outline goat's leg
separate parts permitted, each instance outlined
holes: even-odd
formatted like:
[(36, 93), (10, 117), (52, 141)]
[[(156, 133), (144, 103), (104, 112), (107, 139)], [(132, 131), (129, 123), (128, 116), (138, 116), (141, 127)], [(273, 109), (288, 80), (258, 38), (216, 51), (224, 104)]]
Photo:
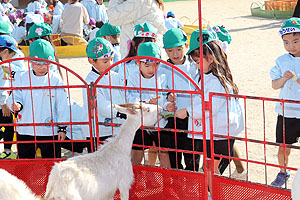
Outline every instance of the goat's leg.
[(126, 188), (119, 188), (120, 194), (120, 199), (123, 200), (128, 200), (129, 198), (129, 189), (128, 188), (124, 189)]

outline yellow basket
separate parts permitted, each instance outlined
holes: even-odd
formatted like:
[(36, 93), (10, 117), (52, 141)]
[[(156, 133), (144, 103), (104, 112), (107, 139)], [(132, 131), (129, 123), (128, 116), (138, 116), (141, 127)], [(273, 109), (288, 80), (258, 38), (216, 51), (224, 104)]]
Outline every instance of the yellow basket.
[[(55, 39), (52, 41), (55, 45), (59, 45), (59, 46), (55, 46), (55, 49), (57, 54), (59, 58), (68, 57), (82, 57), (86, 56), (86, 50), (87, 42), (81, 38), (70, 36), (64, 36), (64, 37), (60, 37)], [(69, 39), (74, 41), (72, 42), (76, 45), (66, 46), (60, 46), (61, 44), (61, 40), (62, 38), (65, 39)], [(26, 57), (30, 56), (29, 55), (29, 46), (20, 46), (21, 49), (25, 56)]]

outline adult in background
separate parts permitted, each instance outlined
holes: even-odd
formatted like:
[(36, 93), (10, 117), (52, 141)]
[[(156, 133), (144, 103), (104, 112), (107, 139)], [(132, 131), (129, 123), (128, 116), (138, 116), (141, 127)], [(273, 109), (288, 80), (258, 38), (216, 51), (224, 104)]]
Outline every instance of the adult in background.
[(110, 0), (107, 13), (108, 15), (109, 21), (112, 25), (117, 26), (121, 26), (120, 43), (120, 48), (121, 58), (123, 58), (127, 55), (128, 51), (127, 45), (131, 40), (134, 36), (133, 31), (135, 25), (147, 22), (153, 25), (157, 30), (158, 35), (157, 39), (159, 46), (162, 46), (162, 37), (166, 30), (165, 25), (163, 13), (164, 6), (163, 5), (163, 0)]
[[(61, 37), (70, 36), (72, 37), (63, 38), (62, 39), (62, 45), (70, 44), (72, 45), (76, 45), (84, 43), (83, 34), (83, 24), (88, 24), (89, 22), (89, 16), (87, 11), (85, 7), (80, 3), (79, 4), (79, 0), (68, 0), (69, 6), (65, 7), (62, 14), (61, 19)], [(77, 37), (75, 38), (71, 38), (73, 37)], [(78, 38), (80, 39), (75, 39)]]

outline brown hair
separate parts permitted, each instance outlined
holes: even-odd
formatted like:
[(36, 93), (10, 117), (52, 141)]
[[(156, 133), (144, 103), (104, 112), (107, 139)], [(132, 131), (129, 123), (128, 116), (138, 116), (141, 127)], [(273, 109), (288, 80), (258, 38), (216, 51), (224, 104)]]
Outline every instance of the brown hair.
[(156, 0), (157, 4), (158, 2), (158, 7), (163, 11), (164, 11), (164, 7), (163, 0)]
[[(229, 94), (230, 90), (227, 85), (228, 84), (232, 86), (234, 95), (239, 93), (237, 85), (233, 82), (233, 78), (227, 60), (227, 55), (219, 45), (217, 42), (213, 41), (203, 45), (203, 56), (206, 60), (209, 53), (213, 56), (213, 61), (210, 66), (212, 71), (213, 75), (217, 77), (227, 93)], [(200, 49), (198, 48), (194, 50), (189, 54), (189, 55), (193, 57), (199, 57), (200, 53)]]

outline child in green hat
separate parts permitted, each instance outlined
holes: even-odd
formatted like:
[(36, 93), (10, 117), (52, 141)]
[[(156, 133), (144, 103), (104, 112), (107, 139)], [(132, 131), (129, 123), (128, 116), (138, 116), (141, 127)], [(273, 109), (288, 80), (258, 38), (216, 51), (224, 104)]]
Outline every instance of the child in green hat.
[(50, 36), (52, 33), (52, 29), (50, 25), (46, 23), (34, 23), (33, 26), (31, 26), (27, 34), (27, 38), (26, 36), (25, 40), (29, 40), (30, 43), (36, 40), (37, 39), (44, 39), (50, 42)]
[[(155, 89), (167, 89), (167, 79), (166, 74), (162, 73), (159, 69), (160, 62), (150, 58), (146, 59), (140, 59), (139, 62), (140, 70), (132, 74), (128, 77), (128, 87), (143, 88), (151, 88), (151, 91), (146, 91), (130, 90), (128, 97), (128, 102), (138, 102), (142, 101), (153, 104), (157, 104), (163, 108), (166, 101), (167, 94), (162, 92), (156, 93)], [(170, 141), (168, 133), (164, 131), (160, 131), (159, 134), (155, 131), (142, 131), (140, 128), (136, 133), (133, 144), (140, 145), (153, 146), (153, 142), (157, 147), (168, 148), (170, 147), (169, 141)], [(138, 49), (138, 56), (145, 56), (160, 59), (160, 50), (159, 46), (155, 43), (151, 42), (145, 42), (140, 45)], [(141, 164), (142, 160), (144, 157), (144, 148), (140, 147), (132, 146), (132, 160), (133, 164)], [(165, 167), (170, 168), (170, 162), (168, 152), (163, 150), (159, 152), (159, 156), (161, 167)], [(170, 112), (175, 112), (175, 103), (166, 105), (166, 110)], [(159, 124), (160, 128), (164, 128), (167, 123), (167, 119), (163, 118), (159, 120)]]
[[(18, 47), (17, 43), (14, 39), (14, 38), (8, 35), (0, 35), (0, 62), (12, 59), (14, 55), (20, 53)], [(0, 103), (1, 107), (0, 114), (0, 123), (13, 123), (13, 118), (11, 112), (7, 103), (8, 95), (8, 91), (4, 90), (2, 90), (0, 94)], [(8, 65), (2, 65), (0, 69), (0, 83), (1, 87), (10, 87), (10, 83), (11, 83), (9, 75), (11, 70), (9, 67), (9, 63)], [(6, 127), (1, 127), (0, 138), (1, 140), (3, 137), (5, 142), (11, 142), (13, 139), (14, 131), (14, 127), (12, 126), (8, 126)], [(11, 149), (12, 144), (4, 144), (4, 151), (1, 153), (0, 158), (3, 159), (15, 159), (16, 155)]]
[[(92, 69), (85, 79), (87, 83), (95, 82), (101, 75), (102, 77), (98, 84), (98, 85), (125, 86), (121, 80), (119, 74), (111, 70), (106, 73), (106, 70), (112, 66), (114, 53), (113, 48), (110, 42), (102, 38), (97, 37), (88, 43), (86, 50), (88, 61), (92, 66)], [(125, 91), (120, 89), (114, 89), (99, 87), (97, 90), (97, 98), (98, 106), (97, 104), (98, 114), (98, 122), (107, 123), (115, 123), (119, 124), (124, 122), (123, 115), (121, 115), (111, 106), (114, 104), (121, 104), (125, 103)], [(104, 125), (99, 125), (99, 137), (100, 141), (103, 141), (117, 133), (118, 127), (114, 126), (112, 132), (112, 127)], [(88, 104), (86, 95), (88, 91), (83, 91), (84, 112), (83, 114), (84, 118), (83, 121), (88, 121)], [(90, 139), (91, 135), (88, 126), (83, 126), (82, 128), (86, 138)], [(88, 151), (91, 152), (90, 144), (88, 146)]]
[[(34, 23), (30, 28), (28, 32), (28, 34), (25, 40), (28, 40), (30, 45), (33, 41), (34, 41), (38, 39), (43, 39), (51, 43), (52, 46), (54, 50), (54, 57), (56, 62), (59, 63), (59, 59), (55, 50), (55, 47), (50, 37), (50, 36), (52, 33), (52, 29), (50, 25), (46, 23)], [(63, 78), (63, 76), (59, 65), (57, 65), (57, 69), (62, 78)]]
[[(129, 51), (125, 59), (137, 56), (138, 50), (139, 45), (145, 42), (155, 42), (156, 40), (157, 35), (156, 34), (156, 30), (151, 24), (147, 23), (143, 23), (141, 24), (137, 24), (134, 28), (134, 36), (129, 45)], [(122, 80), (126, 80), (130, 75), (131, 74), (138, 71), (139, 67), (135, 60), (131, 60), (125, 63), (125, 67), (122, 65), (119, 69), (119, 73), (121, 77)], [(124, 67), (125, 68), (125, 72), (124, 69)]]
[[(120, 29), (118, 26), (114, 26), (107, 22), (97, 31), (96, 36), (97, 37), (101, 37), (109, 41), (112, 45), (114, 49), (114, 57), (113, 64), (121, 60), (120, 47)], [(119, 70), (119, 66), (117, 66), (112, 69), (116, 72), (120, 71)]]
[[(209, 93), (212, 92), (232, 94), (238, 94), (238, 89), (236, 85), (233, 81), (226, 54), (220, 46), (217, 40), (216, 34), (212, 31), (204, 29), (202, 31), (203, 57), (203, 79), (205, 87), (204, 92), (204, 97), (205, 101), (209, 101)], [(213, 126), (214, 133), (226, 136), (236, 136), (244, 130), (244, 125), (242, 107), (238, 99), (237, 98), (215, 97), (213, 100), (212, 108), (213, 116), (208, 115), (205, 117), (206, 127), (206, 138), (203, 139), (203, 135), (197, 134), (196, 135), (188, 134), (188, 138), (194, 138), (195, 151), (203, 152), (203, 140), (206, 139), (207, 151), (207, 156), (211, 158), (210, 135), (210, 117), (212, 117), (214, 121)], [(201, 95), (196, 95), (193, 99), (193, 105), (188, 106), (187, 108), (176, 111), (175, 116), (182, 119), (188, 117), (189, 125), (189, 130), (203, 132), (202, 119), (202, 110)], [(201, 69), (200, 53), (199, 34), (199, 30), (197, 30), (192, 33), (190, 43), (190, 47), (188, 54), (196, 64), (199, 69), (199, 72), (194, 80), (200, 85), (201, 77), (200, 71)], [(214, 154), (228, 156), (232, 154), (234, 141), (233, 139), (227, 139), (214, 137)], [(220, 174), (218, 167), (221, 161), (221, 157), (215, 156), (214, 167), (215, 173)], [(209, 186), (211, 187), (211, 181), (209, 178)], [(194, 161), (199, 163), (199, 160)]]
[[(174, 65), (180, 69), (193, 79), (197, 73), (197, 68), (190, 59), (185, 55), (188, 49), (187, 38), (186, 34), (182, 30), (178, 28), (173, 28), (168, 30), (163, 37), (163, 44), (166, 52), (169, 59), (166, 61)], [(168, 79), (168, 88), (176, 90), (194, 90), (188, 80), (184, 75), (168, 66), (162, 64), (161, 68), (162, 67), (167, 75)], [(192, 150), (192, 141), (188, 139), (185, 133), (176, 134), (177, 139), (175, 137), (175, 133), (171, 131), (171, 144), (174, 149), (177, 145), (177, 149)], [(191, 103), (191, 96), (188, 94), (180, 93), (176, 93), (176, 104), (179, 109), (187, 108)], [(176, 119), (176, 123), (173, 118), (169, 118), (167, 126), (169, 128), (175, 128), (175, 123), (177, 129), (187, 130), (188, 122), (188, 118), (184, 119)], [(183, 169), (183, 165), (181, 164), (182, 154), (181, 152), (170, 151), (169, 153), (172, 168), (176, 168)], [(186, 167), (185, 169), (190, 170), (194, 170), (193, 161), (193, 155), (191, 154), (183, 153)], [(174, 96), (168, 101), (175, 101)]]
[(49, 123), (49, 125), (17, 126), (17, 141), (32, 141), (32, 143), (18, 143), (18, 154), (19, 158), (26, 158), (31, 159), (36, 157), (36, 149), (40, 147), (42, 158), (61, 158), (61, 144), (52, 142), (50, 143), (35, 143), (34, 140), (64, 140), (66, 136), (66, 125), (54, 125), (51, 123), (66, 123), (70, 122), (69, 112), (69, 107), (67, 94), (64, 88), (55, 88), (56, 87), (64, 86), (62, 79), (58, 74), (49, 69), (50, 63), (47, 61), (54, 61), (54, 51), (52, 46), (47, 40), (39, 39), (33, 42), (32, 42), (29, 48), (29, 57), (46, 59), (46, 61), (32, 60), (30, 62), (30, 70), (17, 74), (15, 77), (14, 87), (46, 87), (50, 86), (54, 88), (50, 89), (14, 89), (9, 99), (9, 103), (13, 112), (18, 112), (18, 118), (17, 123), (23, 124), (26, 123)]
[[(270, 70), (270, 74), (272, 81), (272, 88), (276, 90), (280, 89), (279, 99), (295, 100), (300, 101), (300, 62), (299, 64), (300, 56), (300, 18), (293, 17), (285, 21), (279, 31), (279, 33), (283, 41), (284, 47), (287, 53), (277, 58), (275, 66)], [(278, 113), (276, 131), (276, 142), (282, 144), (292, 144), (297, 143), (300, 136), (300, 132), (298, 130), (298, 124), (300, 120), (299, 104), (287, 103), (282, 104), (278, 102), (276, 105), (275, 111)], [(280, 145), (278, 151), (278, 160), (280, 167), (280, 171), (277, 175), (276, 179), (270, 184), (277, 187), (283, 187), (288, 179), (290, 178), (290, 174), (286, 167), (288, 167), (288, 160), (291, 150), (290, 148)]]

